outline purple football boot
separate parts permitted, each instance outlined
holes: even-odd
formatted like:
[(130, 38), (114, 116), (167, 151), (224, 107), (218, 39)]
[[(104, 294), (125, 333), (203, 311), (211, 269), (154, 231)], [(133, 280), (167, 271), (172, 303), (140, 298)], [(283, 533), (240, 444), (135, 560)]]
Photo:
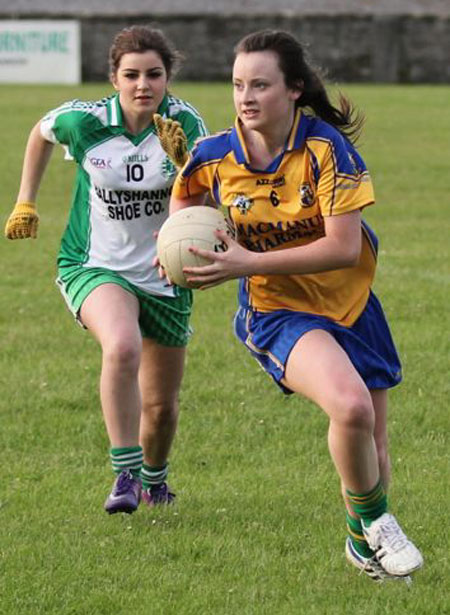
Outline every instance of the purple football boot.
[(120, 512), (131, 514), (137, 509), (141, 498), (141, 492), (142, 488), (140, 479), (134, 477), (130, 470), (123, 470), (118, 476), (114, 484), (111, 492), (105, 502), (104, 507), (109, 514), (114, 514)]
[(167, 505), (172, 504), (176, 496), (175, 497), (175, 493), (172, 492), (165, 481), (161, 484), (157, 485), (153, 485), (149, 488), (142, 491), (142, 499), (148, 506), (153, 507), (159, 505)]

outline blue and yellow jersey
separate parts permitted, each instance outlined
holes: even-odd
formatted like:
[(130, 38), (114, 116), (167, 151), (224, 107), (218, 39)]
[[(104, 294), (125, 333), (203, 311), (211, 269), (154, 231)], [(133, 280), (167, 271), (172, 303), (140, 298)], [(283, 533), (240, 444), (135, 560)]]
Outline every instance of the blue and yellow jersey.
[[(226, 207), (239, 243), (250, 250), (260, 252), (286, 249), (305, 245), (325, 236), (324, 218), (364, 208), (374, 202), (372, 183), (365, 164), (353, 145), (334, 128), (320, 119), (304, 114), (298, 109), (290, 135), (283, 152), (264, 170), (252, 169), (238, 119), (232, 129), (201, 140), (192, 151), (190, 159), (176, 180), (173, 191), (174, 197), (185, 198), (209, 191), (217, 204)], [(307, 312), (325, 316), (345, 326), (351, 326), (360, 315), (367, 301), (375, 272), (377, 243), (376, 237), (364, 222), (361, 229), (363, 241), (359, 264), (355, 267), (311, 274), (293, 275), (257, 275), (241, 280), (239, 301), (255, 310), (267, 312), (283, 309)]]

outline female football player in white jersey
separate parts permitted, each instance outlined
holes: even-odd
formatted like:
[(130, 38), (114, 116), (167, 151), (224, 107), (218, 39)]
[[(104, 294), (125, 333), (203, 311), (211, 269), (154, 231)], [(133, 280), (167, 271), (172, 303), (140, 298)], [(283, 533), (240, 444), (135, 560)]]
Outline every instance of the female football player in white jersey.
[[(6, 225), (6, 236), (11, 239), (36, 237), (38, 218), (35, 205), (41, 180), (55, 144), (63, 145), (68, 157), (77, 163), (76, 183), (68, 224), (64, 233), (58, 258), (58, 283), (67, 303), (77, 320), (94, 335), (102, 347), (102, 364), (100, 384), (101, 405), (111, 446), (110, 453), (113, 470), (118, 475), (104, 507), (108, 513), (134, 512), (142, 498), (150, 505), (172, 502), (174, 495), (167, 485), (168, 457), (177, 426), (179, 389), (183, 371), (185, 348), (190, 334), (189, 325), (192, 297), (189, 290), (170, 287), (160, 279), (153, 263), (155, 256), (155, 235), (168, 215), (170, 194), (176, 174), (175, 163), (180, 163), (197, 138), (206, 134), (205, 125), (193, 106), (168, 94), (168, 83), (177, 68), (180, 56), (160, 30), (134, 26), (118, 32), (110, 51), (110, 77), (117, 94), (95, 102), (71, 101), (50, 112), (32, 129), (27, 145), (17, 203)], [(172, 161), (162, 148), (155, 126), (155, 115), (166, 137), (181, 136)]]
[(234, 100), (237, 116), (234, 128), (201, 141), (175, 182), (170, 211), (201, 203), (204, 194), (210, 192), (227, 210), (236, 232), (235, 241), (219, 231), (217, 235), (228, 244), (228, 252), (216, 253), (191, 248), (214, 262), (202, 268), (184, 268), (191, 280), (206, 287), (240, 277), (239, 306), (235, 319), (235, 333), (285, 393), (303, 394), (323, 409), (329, 418), (328, 448), (341, 480), (349, 531), (345, 550), (349, 561), (375, 579), (404, 578), (422, 565), (422, 556), (387, 510), (386, 492), (390, 475), (387, 445), (387, 390), (401, 380), (400, 363), (381, 307), (371, 288), (376, 264), (377, 238), (361, 217), (361, 210), (374, 202), (371, 179), (364, 163), (353, 144), (361, 126), (361, 119), (344, 97), (336, 107), (331, 102), (321, 79), (306, 61), (301, 44), (290, 33), (269, 30), (248, 35), (237, 45), (233, 73)]

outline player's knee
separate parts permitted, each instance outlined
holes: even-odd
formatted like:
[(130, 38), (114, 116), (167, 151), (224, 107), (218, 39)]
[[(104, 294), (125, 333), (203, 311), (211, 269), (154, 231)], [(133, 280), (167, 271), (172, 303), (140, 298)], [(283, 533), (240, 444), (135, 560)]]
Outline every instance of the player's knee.
[(171, 399), (157, 400), (143, 400), (142, 407), (142, 412), (145, 416), (147, 420), (151, 421), (155, 426), (160, 427), (170, 424), (177, 420), (178, 414), (178, 403), (176, 399), (170, 398)]
[(103, 361), (109, 366), (124, 372), (138, 373), (141, 354), (139, 346), (137, 345), (131, 340), (124, 337), (120, 337), (109, 341), (103, 348)]
[(373, 432), (375, 423), (375, 417), (372, 403), (370, 397), (365, 391), (349, 389), (343, 393), (340, 397), (336, 414), (336, 420), (344, 426), (353, 429), (368, 431)]

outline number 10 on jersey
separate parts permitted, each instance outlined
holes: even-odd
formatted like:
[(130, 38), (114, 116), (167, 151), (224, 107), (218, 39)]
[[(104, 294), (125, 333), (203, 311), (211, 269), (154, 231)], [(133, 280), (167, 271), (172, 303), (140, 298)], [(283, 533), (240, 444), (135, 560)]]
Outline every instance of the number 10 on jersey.
[(130, 165), (126, 165), (126, 181), (129, 182), (133, 181), (138, 182), (142, 181), (144, 174), (144, 169), (143, 165), (139, 164), (132, 164)]

